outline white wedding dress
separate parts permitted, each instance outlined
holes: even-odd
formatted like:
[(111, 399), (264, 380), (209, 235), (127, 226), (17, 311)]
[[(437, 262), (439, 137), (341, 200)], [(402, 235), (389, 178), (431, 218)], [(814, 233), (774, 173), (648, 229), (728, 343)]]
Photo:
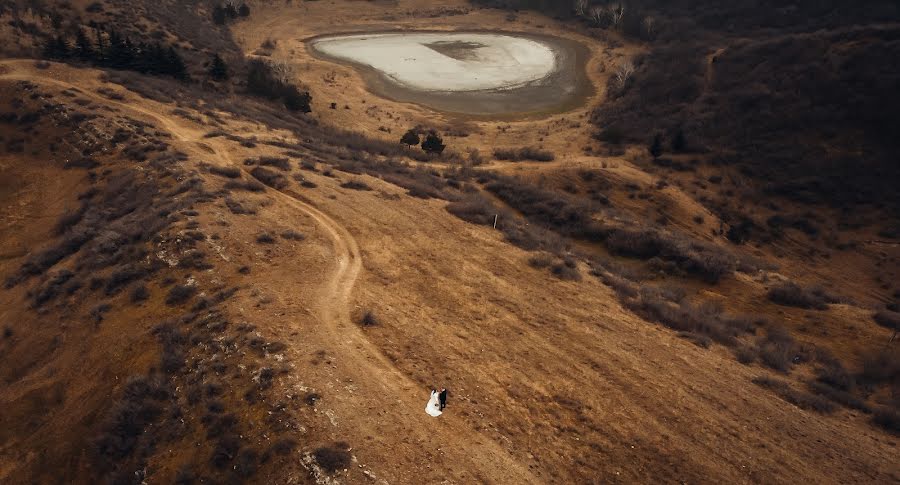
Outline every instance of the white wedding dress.
[(440, 409), (439, 400), (439, 396), (438, 392), (433, 390), (431, 393), (430, 398), (425, 408), (426, 413), (433, 417), (441, 416), (442, 412)]

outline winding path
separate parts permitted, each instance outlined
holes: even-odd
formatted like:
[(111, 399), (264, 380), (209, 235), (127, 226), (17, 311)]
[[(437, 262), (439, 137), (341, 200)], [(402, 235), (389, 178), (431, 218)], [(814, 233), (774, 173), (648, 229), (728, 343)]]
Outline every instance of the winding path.
[[(384, 436), (380, 443), (390, 443), (398, 447), (387, 451), (399, 456), (418, 456), (424, 448), (448, 444), (439, 450), (442, 457), (427, 473), (441, 474), (439, 467), (447, 467), (447, 476), (463, 474), (465, 481), (526, 484), (540, 482), (527, 468), (496, 442), (472, 429), (459, 420), (430, 418), (423, 411), (428, 392), (398, 369), (365, 335), (351, 320), (351, 295), (362, 268), (362, 260), (356, 240), (345, 228), (317, 208), (286, 192), (268, 188), (267, 193), (316, 221), (330, 236), (336, 263), (315, 305), (317, 318), (324, 324), (316, 329), (323, 340), (332, 342), (341, 371), (339, 378), (351, 379), (360, 390), (330, 403), (339, 409), (342, 425), (354, 430), (361, 436)], [(204, 139), (205, 130), (192, 127), (168, 114), (170, 106), (147, 100), (136, 103), (117, 101), (85, 90), (76, 84), (50, 77), (48, 71), (34, 72), (33, 61), (29, 60), (0, 61), (0, 79), (29, 81), (38, 84), (78, 89), (79, 95), (152, 119), (179, 141), (211, 148), (221, 164), (240, 168), (250, 178), (240, 163), (234, 163), (221, 145), (226, 141), (219, 139)], [(390, 470), (399, 481), (406, 483), (421, 482), (425, 477), (426, 470), (405, 470), (413, 475), (402, 475), (400, 470)], [(158, 111), (150, 108), (157, 105), (161, 107)], [(381, 410), (376, 413), (369, 411), (373, 408)]]

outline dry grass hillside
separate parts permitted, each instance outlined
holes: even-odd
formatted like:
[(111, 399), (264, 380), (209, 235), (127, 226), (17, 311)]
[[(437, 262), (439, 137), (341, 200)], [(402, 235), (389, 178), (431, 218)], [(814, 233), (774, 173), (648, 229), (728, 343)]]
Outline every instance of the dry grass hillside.
[[(217, 2), (18, 2), (0, 8), (0, 35), (10, 38), (0, 72), (0, 483), (789, 483), (900, 483), (900, 353), (894, 331), (900, 323), (900, 241), (887, 211), (865, 205), (858, 224), (845, 224), (848, 209), (780, 196), (761, 201), (753, 177), (701, 150), (652, 157), (640, 141), (596, 136), (607, 102), (621, 108), (629, 97), (609, 91), (623, 59), (659, 55), (653, 43), (534, 11), (485, 8), (476, 2), (408, 0), (373, 2), (337, 1), (235, 4), (234, 14)], [(444, 113), (371, 95), (362, 72), (312, 56), (303, 41), (323, 34), (426, 28), (434, 30), (498, 30), (555, 35), (583, 43), (592, 54), (585, 68), (596, 90), (584, 106), (563, 112), (489, 118)], [(439, 132), (448, 148), (438, 157), (397, 143), (408, 129)], [(422, 412), (431, 387), (450, 389), (449, 407), (437, 420)], [(109, 43), (104, 55), (79, 51), (74, 40), (80, 26)], [(228, 64), (227, 76), (217, 76), (210, 59), (217, 54)], [(754, 227), (734, 216), (752, 210)], [(53, 43), (67, 38), (72, 52)]]

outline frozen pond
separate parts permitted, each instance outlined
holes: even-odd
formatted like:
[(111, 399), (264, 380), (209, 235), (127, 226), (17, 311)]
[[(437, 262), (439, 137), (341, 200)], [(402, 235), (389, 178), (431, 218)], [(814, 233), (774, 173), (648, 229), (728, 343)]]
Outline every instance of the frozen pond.
[(514, 34), (474, 32), (386, 32), (329, 36), (314, 38), (307, 43), (311, 51), (322, 58), (351, 64), (363, 71), (371, 91), (387, 98), (423, 104), (439, 110), (480, 115), (492, 115), (549, 111), (572, 107), (591, 90), (584, 74), (586, 48), (574, 42), (550, 37)]

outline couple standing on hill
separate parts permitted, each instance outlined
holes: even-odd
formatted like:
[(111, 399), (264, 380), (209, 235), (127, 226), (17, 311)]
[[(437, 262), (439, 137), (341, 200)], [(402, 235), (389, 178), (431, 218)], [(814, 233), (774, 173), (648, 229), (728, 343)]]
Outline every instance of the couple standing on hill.
[(434, 417), (440, 416), (446, 406), (447, 396), (448, 391), (443, 387), (440, 392), (433, 389), (432, 388), (430, 398), (425, 409), (428, 414)]

